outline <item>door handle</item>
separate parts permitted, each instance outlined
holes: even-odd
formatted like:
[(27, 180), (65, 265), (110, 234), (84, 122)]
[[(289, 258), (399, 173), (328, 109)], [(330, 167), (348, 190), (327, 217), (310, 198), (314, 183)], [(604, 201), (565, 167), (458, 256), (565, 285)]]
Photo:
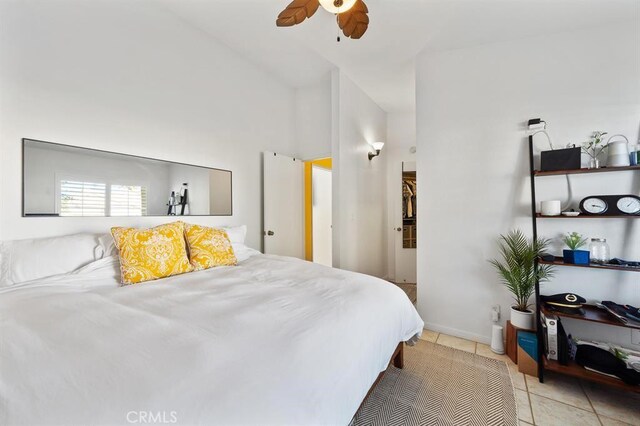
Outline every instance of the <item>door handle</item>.
[(268, 231), (267, 231), (266, 235), (269, 236), (273, 236), (274, 234), (274, 232), (270, 230)]
[(403, 231), (402, 230), (402, 228), (401, 227), (397, 227), (395, 230), (399, 232)]

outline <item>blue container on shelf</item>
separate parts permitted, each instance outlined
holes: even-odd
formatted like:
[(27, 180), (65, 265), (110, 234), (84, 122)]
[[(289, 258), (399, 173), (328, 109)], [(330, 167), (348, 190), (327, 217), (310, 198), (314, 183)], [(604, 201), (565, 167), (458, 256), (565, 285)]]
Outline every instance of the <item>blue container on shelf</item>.
[(537, 337), (535, 332), (522, 331), (518, 331), (517, 336), (517, 342), (519, 347), (523, 349), (526, 353), (534, 362), (538, 363), (538, 352)]
[(580, 265), (589, 265), (590, 261), (590, 252), (586, 250), (563, 250), (563, 259), (564, 263)]

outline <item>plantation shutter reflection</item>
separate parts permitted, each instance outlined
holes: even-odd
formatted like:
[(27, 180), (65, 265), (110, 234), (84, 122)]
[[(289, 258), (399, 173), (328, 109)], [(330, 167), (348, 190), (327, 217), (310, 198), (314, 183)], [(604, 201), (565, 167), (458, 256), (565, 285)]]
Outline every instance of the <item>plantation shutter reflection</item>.
[(106, 184), (102, 183), (98, 183), (75, 181), (61, 180), (60, 205), (60, 216), (105, 216), (106, 200)]
[(111, 185), (110, 190), (110, 216), (143, 216), (147, 214), (147, 189), (141, 186), (121, 185)]

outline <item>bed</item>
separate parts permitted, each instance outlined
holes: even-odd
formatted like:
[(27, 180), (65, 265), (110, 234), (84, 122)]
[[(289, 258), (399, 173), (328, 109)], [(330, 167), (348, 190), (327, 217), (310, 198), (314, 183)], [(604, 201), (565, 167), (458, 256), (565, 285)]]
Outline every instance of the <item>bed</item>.
[(381, 372), (386, 369), (399, 344), (419, 337), (424, 323), (403, 291), (390, 283), (365, 275), (339, 270), (291, 258), (254, 253), (234, 267), (220, 267), (133, 286), (118, 286), (118, 257), (107, 256), (72, 272), (0, 288), (0, 424), (108, 424), (157, 423), (198, 424), (316, 424), (347, 425)]

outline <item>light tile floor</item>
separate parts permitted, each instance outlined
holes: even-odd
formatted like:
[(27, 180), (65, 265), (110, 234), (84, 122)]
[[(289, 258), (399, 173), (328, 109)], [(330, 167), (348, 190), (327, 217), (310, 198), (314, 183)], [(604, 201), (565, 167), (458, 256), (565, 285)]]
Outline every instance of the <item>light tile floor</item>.
[(631, 425), (640, 426), (640, 394), (627, 392), (561, 375), (547, 372), (544, 383), (539, 383), (538, 379), (518, 372), (517, 366), (507, 356), (493, 353), (487, 345), (424, 329), (422, 339), (491, 358), (505, 361), (509, 368), (516, 393), (520, 425), (559, 426), (569, 426), (573, 425), (586, 426), (597, 425), (610, 426)]

